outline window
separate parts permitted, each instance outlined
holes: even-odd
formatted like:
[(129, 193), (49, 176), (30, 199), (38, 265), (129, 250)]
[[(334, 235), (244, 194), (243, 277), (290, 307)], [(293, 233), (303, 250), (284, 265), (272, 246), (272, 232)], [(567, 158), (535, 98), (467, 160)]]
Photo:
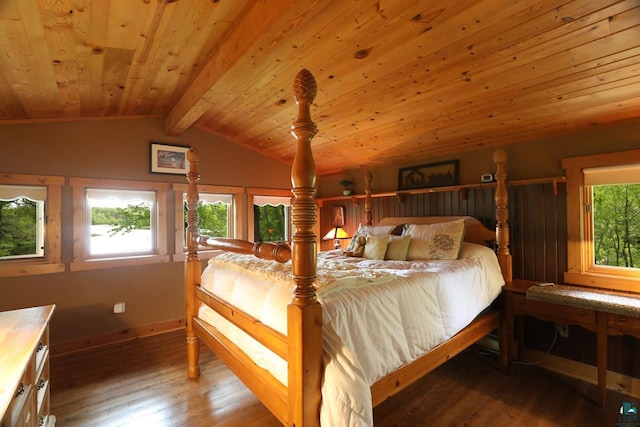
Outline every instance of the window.
[[(199, 222), (199, 234), (212, 237), (241, 238), (242, 212), (243, 187), (217, 186), (198, 184), (199, 198), (198, 206)], [(184, 261), (186, 249), (186, 212), (188, 184), (174, 184), (173, 188), (175, 192), (175, 250), (174, 261)], [(200, 259), (209, 258), (214, 252), (203, 247), (199, 252)]]
[(166, 208), (168, 184), (164, 183), (75, 178), (71, 178), (74, 205), (73, 226), (74, 243), (73, 250), (74, 259), (71, 265), (71, 271), (162, 262), (168, 261), (167, 250), (167, 233)]
[(50, 273), (65, 271), (61, 261), (61, 188), (64, 183), (64, 178), (60, 177), (4, 174), (0, 176), (0, 277), (9, 277)]
[(250, 212), (249, 231), (249, 240), (267, 242), (282, 242), (291, 240), (291, 192), (287, 190), (261, 189), (253, 188), (247, 190), (249, 197)]
[(568, 270), (565, 274), (565, 281), (583, 285), (640, 292), (640, 150), (623, 152), (612, 153), (564, 159), (562, 164), (567, 173), (567, 188)]

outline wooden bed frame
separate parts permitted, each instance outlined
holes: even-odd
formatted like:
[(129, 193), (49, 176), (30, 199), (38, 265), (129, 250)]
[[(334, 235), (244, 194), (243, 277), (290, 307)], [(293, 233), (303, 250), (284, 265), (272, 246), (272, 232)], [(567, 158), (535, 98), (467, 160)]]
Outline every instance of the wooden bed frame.
[[(310, 116), (310, 106), (316, 96), (316, 81), (308, 70), (302, 70), (296, 76), (292, 90), (298, 107), (298, 116), (291, 130), (298, 142), (291, 174), (293, 199), (292, 206), (292, 246), (264, 243), (255, 243), (234, 239), (209, 238), (198, 234), (197, 204), (199, 199), (197, 187), (199, 158), (196, 149), (189, 150), (190, 170), (188, 174), (187, 218), (186, 303), (188, 363), (188, 376), (193, 379), (199, 376), (199, 344), (201, 339), (246, 385), (284, 425), (299, 427), (316, 427), (320, 425), (321, 382), (323, 373), (322, 352), (322, 309), (313, 286), (316, 275), (317, 239), (313, 231), (317, 216), (316, 191), (316, 171), (310, 144), (317, 128)], [(283, 335), (199, 287), (202, 265), (197, 253), (199, 245), (229, 251), (255, 255), (261, 258), (284, 262), (291, 260), (295, 287), (287, 313), (287, 336)], [(372, 385), (372, 402), (374, 406), (395, 394), (483, 337), (499, 328), (501, 321), (501, 311), (492, 311), (480, 316), (456, 335), (411, 364), (403, 367)], [(201, 301), (210, 307), (288, 362), (288, 387), (284, 385), (250, 359), (235, 345), (213, 327), (197, 318)], [(498, 245), (498, 258), (506, 282), (511, 280), (511, 256), (509, 252), (508, 220), (505, 164), (506, 156), (502, 151), (493, 156), (497, 165), (496, 216), (497, 221), (495, 238)], [(371, 225), (371, 175), (367, 174), (366, 180), (365, 221)], [(500, 348), (505, 349), (504, 328), (500, 328)], [(506, 367), (506, 355), (501, 351), (500, 361)]]

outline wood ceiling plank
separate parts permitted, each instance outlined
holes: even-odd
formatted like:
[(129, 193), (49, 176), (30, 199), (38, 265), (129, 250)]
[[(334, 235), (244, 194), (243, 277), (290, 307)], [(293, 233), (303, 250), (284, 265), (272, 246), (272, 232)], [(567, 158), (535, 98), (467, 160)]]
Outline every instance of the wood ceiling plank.
[(155, 2), (151, 7), (147, 9), (142, 24), (139, 42), (135, 46), (135, 51), (132, 61), (131, 70), (125, 82), (123, 96), (119, 106), (119, 112), (126, 115), (145, 114), (150, 110), (149, 105), (153, 104), (155, 98), (158, 92), (158, 88), (154, 86), (153, 81), (159, 72), (159, 67), (151, 71), (150, 63), (157, 63), (158, 52), (168, 39), (160, 35), (173, 34), (170, 30), (172, 13), (177, 7), (178, 2)]
[(4, 119), (15, 119), (27, 117), (27, 113), (24, 109), (19, 99), (15, 94), (12, 87), (7, 83), (0, 72), (0, 116)]
[(81, 115), (86, 116), (98, 116), (106, 114), (102, 107), (102, 83), (105, 55), (109, 10), (110, 3), (106, 1), (75, 0), (74, 31), (77, 42), (76, 49), (78, 95), (80, 102)]
[[(58, 93), (62, 106), (63, 115), (69, 117), (77, 117), (81, 114), (77, 82), (75, 34), (73, 28), (73, 20), (74, 8), (71, 0), (41, 2), (39, 10), (32, 9), (25, 11), (29, 15), (34, 13), (41, 16), (43, 32), (41, 30), (36, 33), (36, 41), (41, 41), (43, 36), (51, 59), (53, 72)], [(41, 52), (44, 47), (38, 50), (34, 49), (34, 57), (39, 58), (47, 57)], [(30, 30), (28, 34), (33, 34)]]
[(105, 57), (104, 62), (103, 74), (102, 101), (101, 110), (108, 114), (112, 114), (120, 108), (123, 93), (127, 79), (135, 53), (135, 49), (127, 49), (107, 47), (104, 53)]
[[(43, 29), (35, 0), (2, 1), (0, 24), (0, 44), (11, 47), (3, 49), (0, 61), (1, 68), (6, 81), (12, 86), (15, 93), (19, 98), (28, 116), (32, 118), (37, 118), (51, 116), (58, 116), (62, 113), (60, 100), (56, 93), (57, 89), (55, 83), (51, 60), (43, 33)], [(32, 52), (37, 52), (39, 56), (35, 56)]]

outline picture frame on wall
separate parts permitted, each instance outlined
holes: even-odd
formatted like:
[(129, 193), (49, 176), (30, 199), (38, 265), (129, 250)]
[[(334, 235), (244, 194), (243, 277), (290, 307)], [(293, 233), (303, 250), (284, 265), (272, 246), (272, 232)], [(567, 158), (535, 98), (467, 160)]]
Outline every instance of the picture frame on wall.
[(412, 167), (408, 167), (399, 169), (398, 178), (398, 190), (405, 190), (458, 185), (459, 181), (458, 168), (459, 160), (454, 160), (426, 164)]
[(171, 145), (152, 142), (150, 151), (151, 171), (153, 173), (176, 174), (181, 174), (185, 175), (189, 170), (189, 162), (187, 157), (187, 153), (190, 147), (175, 145)]

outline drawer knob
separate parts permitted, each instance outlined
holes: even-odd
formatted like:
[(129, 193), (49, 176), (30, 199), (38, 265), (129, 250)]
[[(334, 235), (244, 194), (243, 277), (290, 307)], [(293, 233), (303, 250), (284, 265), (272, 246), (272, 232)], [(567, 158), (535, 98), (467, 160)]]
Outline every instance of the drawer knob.
[(619, 316), (618, 319), (619, 322), (625, 323), (627, 321), (626, 317), (622, 316)]
[(46, 384), (44, 379), (40, 379), (40, 380), (37, 386), (37, 389), (40, 390), (45, 387)]
[(25, 393), (26, 389), (25, 388), (24, 383), (21, 383), (17, 391), (17, 396), (19, 396)]

